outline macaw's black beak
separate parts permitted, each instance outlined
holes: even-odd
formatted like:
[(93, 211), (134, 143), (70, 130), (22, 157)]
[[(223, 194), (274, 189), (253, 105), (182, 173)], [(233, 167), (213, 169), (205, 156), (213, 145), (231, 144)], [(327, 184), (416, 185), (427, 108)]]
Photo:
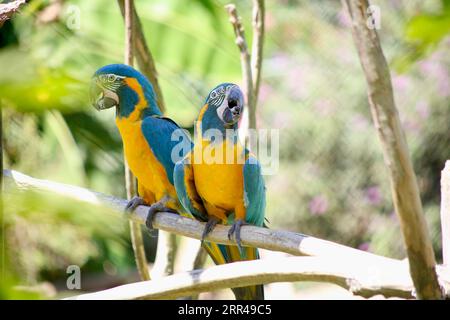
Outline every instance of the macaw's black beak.
[(233, 87), (230, 92), (228, 96), (227, 105), (227, 109), (225, 113), (224, 111), (224, 119), (226, 123), (233, 124), (237, 122), (238, 122), (242, 115), (243, 111), (243, 98), (242, 93), (238, 87)]
[(118, 105), (117, 96), (111, 92), (112, 93), (108, 94), (107, 90), (102, 87), (101, 86), (96, 78), (94, 78), (91, 85), (90, 92), (90, 101), (92, 106), (98, 110), (103, 110), (108, 109), (114, 107)]

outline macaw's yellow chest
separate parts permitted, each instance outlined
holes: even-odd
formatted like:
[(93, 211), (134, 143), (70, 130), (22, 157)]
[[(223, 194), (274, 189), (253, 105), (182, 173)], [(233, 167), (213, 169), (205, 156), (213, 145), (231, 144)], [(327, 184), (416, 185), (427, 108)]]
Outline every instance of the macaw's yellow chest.
[(226, 212), (234, 211), (239, 208), (243, 208), (243, 179), (244, 149), (239, 143), (235, 144), (227, 139), (223, 143), (212, 144), (208, 141), (203, 141), (195, 144), (194, 150), (193, 169), (196, 189), (202, 199), (204, 200), (208, 213), (212, 214), (208, 208), (212, 206)]
[(130, 121), (125, 118), (116, 118), (116, 123), (123, 141), (125, 157), (133, 174), (137, 178), (141, 195), (148, 204), (161, 200), (165, 196), (169, 196), (174, 199), (177, 199), (175, 188), (169, 181), (165, 170), (162, 164), (157, 160), (143, 134), (141, 127), (142, 121)]

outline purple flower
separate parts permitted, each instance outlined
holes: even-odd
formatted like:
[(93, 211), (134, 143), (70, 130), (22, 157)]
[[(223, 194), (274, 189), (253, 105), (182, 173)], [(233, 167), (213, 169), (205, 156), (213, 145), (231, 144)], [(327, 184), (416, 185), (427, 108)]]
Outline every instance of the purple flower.
[(426, 60), (422, 60), (419, 64), (419, 69), (425, 77), (432, 77), (436, 81), (438, 93), (443, 97), (446, 97), (450, 95), (450, 78), (447, 69), (444, 64), (439, 61), (441, 58), (441, 54), (437, 52), (437, 53), (433, 54), (430, 58)]
[(310, 201), (309, 205), (309, 209), (312, 215), (321, 215), (325, 213), (327, 211), (328, 207), (328, 202), (326, 198), (324, 196), (320, 195), (318, 196), (316, 196)]
[(269, 85), (264, 83), (262, 83), (259, 92), (259, 102), (262, 104), (264, 104), (273, 92), (273, 88)]
[(343, 7), (338, 13), (338, 20), (341, 25), (341, 26), (346, 27), (350, 27), (352, 22), (350, 17), (347, 12)]
[(289, 67), (290, 61), (289, 56), (281, 52), (279, 52), (272, 56), (269, 60), (269, 66), (276, 70), (280, 72), (282, 72), (288, 69)]
[(370, 243), (368, 242), (363, 242), (365, 243), (361, 243), (358, 247), (359, 250), (365, 251), (369, 251), (370, 247)]
[(308, 74), (306, 65), (302, 67), (297, 65), (292, 65), (289, 70), (287, 74), (288, 87), (292, 94), (292, 98), (296, 100), (300, 100), (306, 98), (308, 94), (306, 79), (306, 75)]
[(335, 105), (331, 100), (327, 99), (321, 99), (317, 101), (314, 106), (316, 111), (322, 116), (327, 116), (333, 114), (333, 113), (335, 109)]
[(449, 96), (450, 94), (450, 80), (448, 72), (445, 71), (443, 67), (439, 72), (437, 76), (438, 84), (438, 92), (440, 96), (445, 97)]
[(350, 120), (351, 127), (359, 131), (363, 131), (367, 129), (369, 125), (369, 123), (365, 116), (364, 116), (360, 114), (355, 114)]
[(365, 191), (366, 198), (368, 202), (372, 205), (379, 205), (382, 201), (382, 195), (378, 186), (374, 186), (367, 188)]
[(428, 118), (430, 113), (430, 109), (429, 105), (426, 101), (422, 100), (421, 100), (417, 102), (416, 106), (416, 110), (418, 114), (422, 119), (426, 119)]
[(273, 117), (272, 126), (274, 128), (280, 129), (290, 127), (292, 122), (292, 117), (289, 113), (281, 111), (277, 112), (276, 111)]
[(407, 76), (403, 75), (395, 75), (392, 80), (394, 89), (399, 92), (401, 93), (405, 93), (407, 92), (409, 88), (411, 83), (411, 79)]
[(389, 216), (390, 219), (397, 222), (397, 216), (395, 212), (396, 211), (392, 211)]

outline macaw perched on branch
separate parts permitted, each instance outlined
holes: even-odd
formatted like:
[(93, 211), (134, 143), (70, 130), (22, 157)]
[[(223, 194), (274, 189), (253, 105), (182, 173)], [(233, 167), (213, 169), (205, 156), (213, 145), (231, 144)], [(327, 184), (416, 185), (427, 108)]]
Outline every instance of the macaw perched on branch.
[(163, 211), (176, 212), (180, 210), (181, 206), (174, 187), (173, 178), (174, 162), (172, 158), (172, 149), (181, 142), (172, 139), (172, 134), (176, 131), (183, 135), (181, 152), (186, 152), (182, 156), (191, 150), (192, 146), (191, 140), (175, 122), (168, 118), (163, 117), (156, 100), (155, 93), (151, 84), (146, 77), (132, 67), (121, 64), (111, 64), (103, 67), (96, 71), (93, 77), (91, 92), (92, 105), (97, 109), (101, 110), (116, 107), (116, 123), (123, 141), (125, 157), (133, 174), (138, 180), (138, 196), (131, 199), (127, 206), (128, 211), (134, 210), (138, 205), (145, 204), (150, 205), (146, 226), (152, 229), (152, 218), (154, 213)]
[[(182, 160), (175, 165), (174, 180), (177, 193), (184, 208), (199, 220), (207, 222), (202, 239), (211, 231), (217, 223), (232, 224), (228, 237), (235, 236), (237, 246), (229, 245), (220, 245), (210, 242), (202, 241), (205, 248), (216, 264), (223, 264), (237, 261), (259, 259), (259, 254), (256, 248), (241, 246), (240, 232), (242, 224), (251, 224), (263, 227), (264, 222), (265, 200), (265, 187), (259, 163), (256, 159), (239, 141), (237, 133), (238, 127), (238, 122), (242, 116), (244, 102), (243, 94), (238, 86), (230, 83), (224, 83), (211, 90), (200, 112), (196, 123), (195, 142), (193, 150)], [(237, 299), (264, 299), (263, 285), (248, 287), (232, 288)]]

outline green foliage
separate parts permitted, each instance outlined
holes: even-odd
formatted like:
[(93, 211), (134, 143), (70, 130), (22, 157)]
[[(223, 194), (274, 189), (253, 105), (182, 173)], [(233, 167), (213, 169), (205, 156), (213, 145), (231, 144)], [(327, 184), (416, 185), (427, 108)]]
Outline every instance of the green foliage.
[(4, 198), (6, 231), (9, 245), (21, 249), (11, 257), (15, 265), (28, 280), (32, 282), (38, 280), (41, 272), (56, 270), (64, 272), (67, 266), (71, 264), (82, 266), (90, 259), (96, 257), (106, 260), (111, 258), (108, 251), (102, 252), (98, 250), (99, 244), (108, 240), (120, 244), (121, 250), (109, 250), (116, 256), (112, 258), (119, 261), (127, 256), (126, 252), (128, 245), (125, 238), (121, 238), (126, 222), (117, 215), (108, 210), (50, 195), (28, 192), (20, 193), (6, 194)]
[(405, 34), (406, 41), (410, 49), (407, 54), (395, 61), (395, 65), (398, 70), (402, 71), (410, 67), (415, 62), (423, 58), (427, 55), (435, 51), (440, 42), (450, 35), (450, 5), (448, 0), (442, 0), (440, 4), (436, 6), (432, 12), (426, 13), (421, 12), (410, 19), (406, 25)]

